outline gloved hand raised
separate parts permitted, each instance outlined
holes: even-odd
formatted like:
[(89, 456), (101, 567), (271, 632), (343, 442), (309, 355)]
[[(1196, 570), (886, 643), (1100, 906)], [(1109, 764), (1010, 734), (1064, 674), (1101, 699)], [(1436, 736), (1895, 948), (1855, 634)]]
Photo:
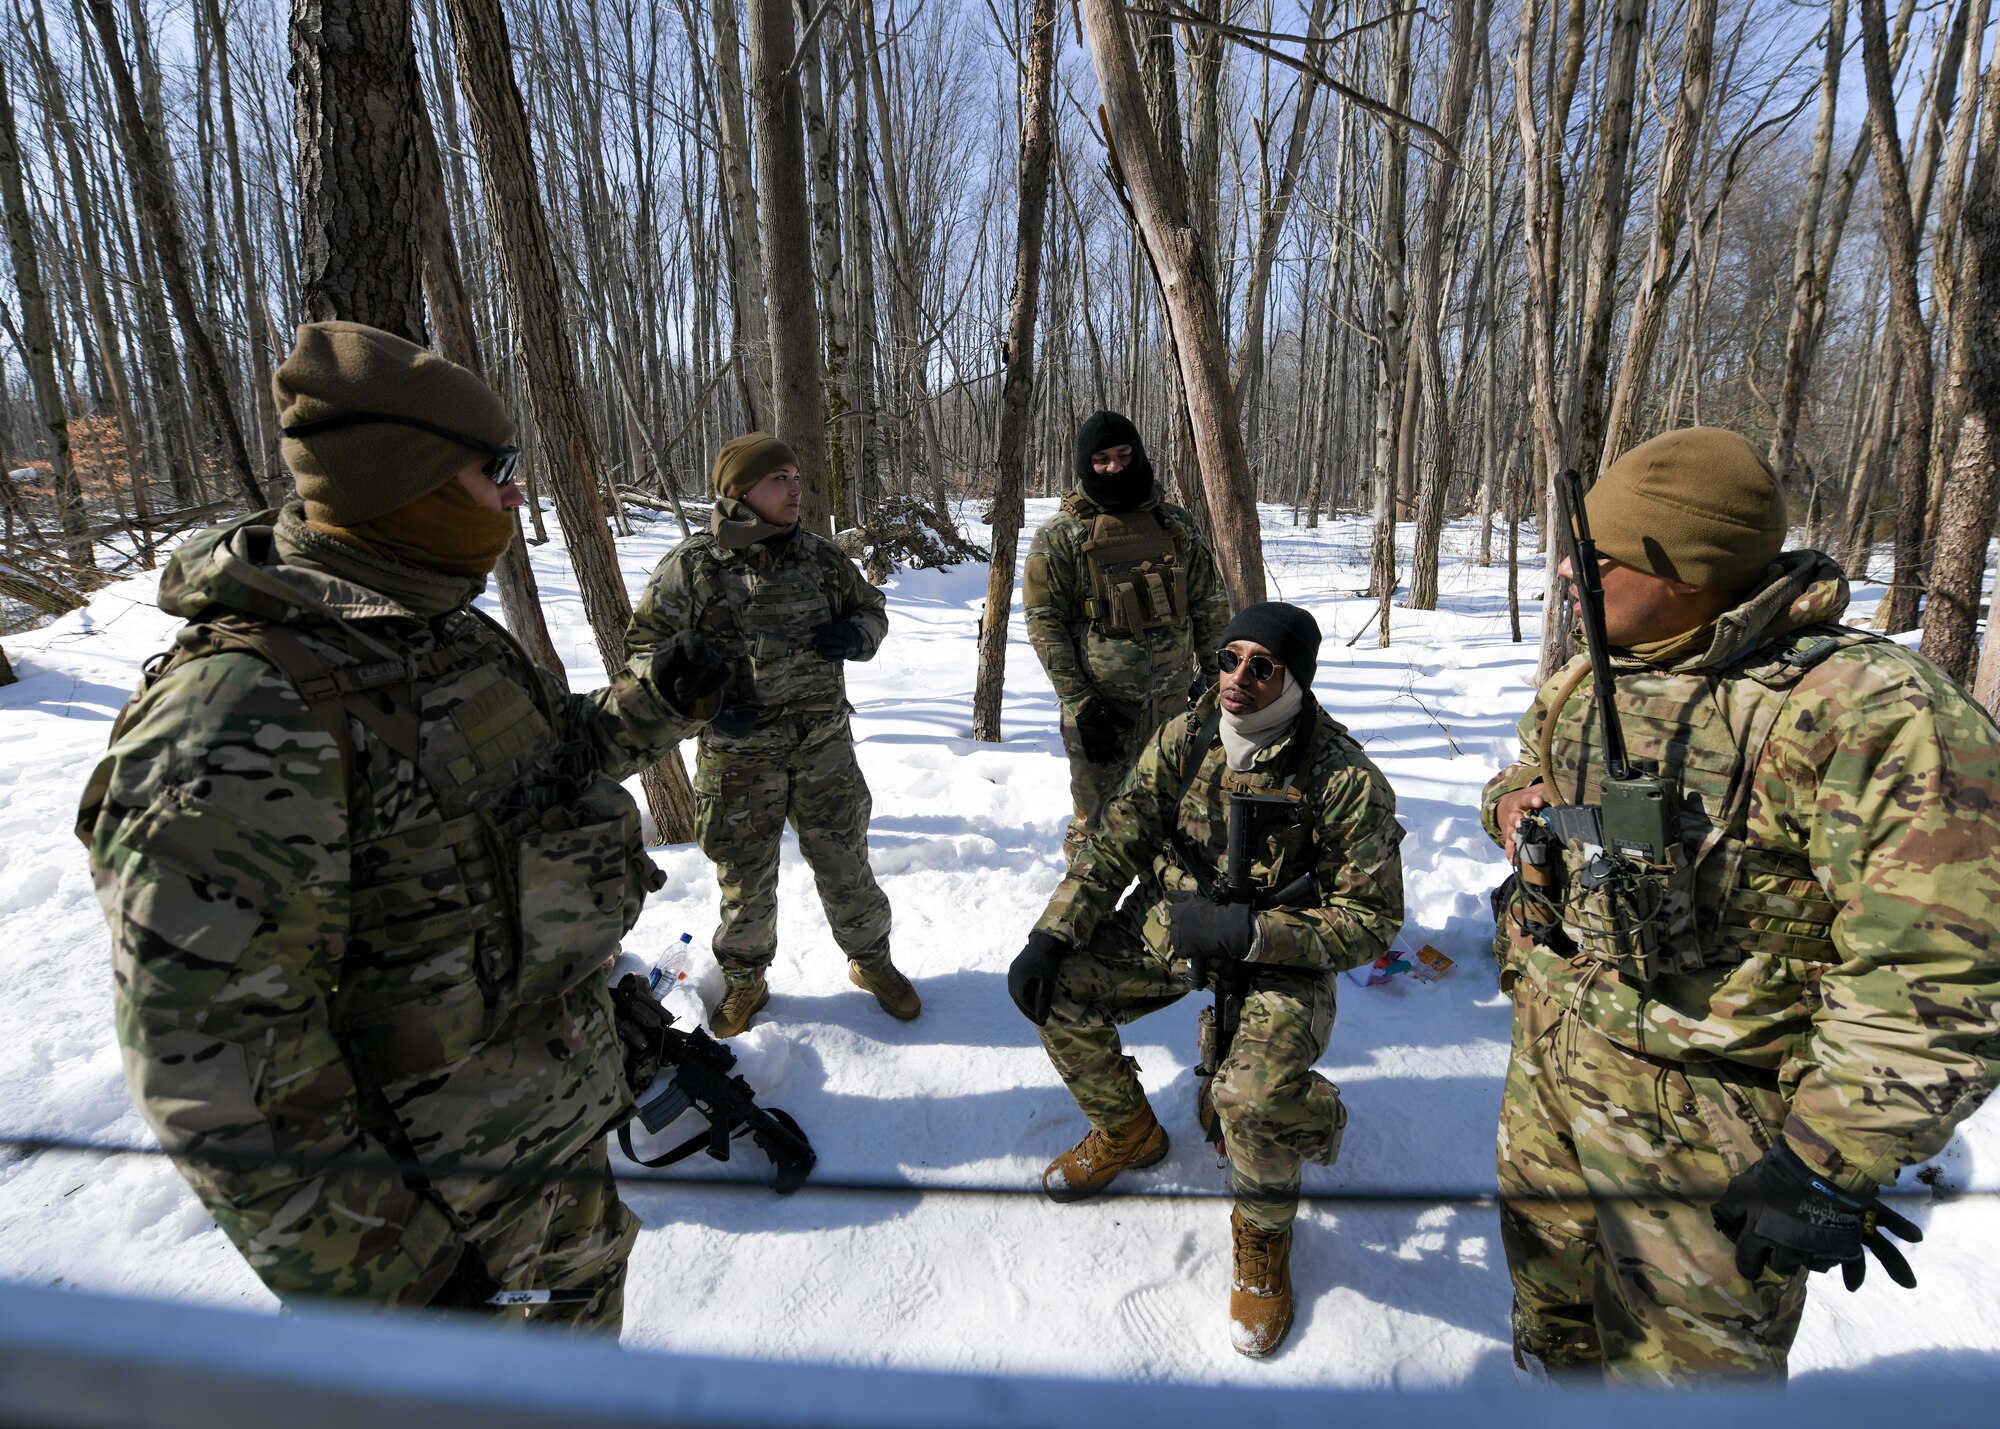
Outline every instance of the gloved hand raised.
[(727, 686), (731, 673), (729, 663), (698, 631), (682, 631), (656, 649), (650, 667), (650, 678), (680, 714), (696, 717), (703, 703)]
[(1716, 1226), (1735, 1242), (1737, 1270), (1752, 1281), (1767, 1267), (1780, 1276), (1841, 1266), (1846, 1287), (1852, 1292), (1864, 1282), (1866, 1267), (1865, 1250), (1875, 1256), (1895, 1283), (1913, 1289), (1917, 1282), (1903, 1254), (1881, 1233), (1886, 1231), (1910, 1243), (1923, 1240), (1919, 1227), (1884, 1205), (1874, 1193), (1842, 1193), (1808, 1167), (1781, 1136), (1758, 1162), (1732, 1179), (1711, 1212)]
[(1093, 764), (1111, 763), (1121, 758), (1124, 751), (1124, 733), (1131, 724), (1098, 696), (1090, 696), (1075, 715), (1075, 723), (1086, 759)]
[(864, 647), (864, 639), (860, 630), (850, 618), (839, 618), (819, 625), (812, 633), (812, 641), (815, 652), (822, 660), (839, 661), (859, 658)]
[(761, 703), (749, 702), (726, 707), (716, 714), (709, 727), (717, 733), (730, 738), (744, 738), (753, 732), (765, 709)]
[(1051, 1012), (1056, 980), (1061, 960), (1073, 950), (1070, 943), (1049, 933), (1039, 930), (1030, 934), (1025, 947), (1011, 964), (1008, 975), (1008, 994), (1025, 1017), (1038, 1026), (1045, 1024)]
[(1190, 986), (1197, 991), (1210, 984), (1216, 974), (1228, 965), (1246, 960), (1255, 937), (1254, 910), (1248, 902), (1222, 903), (1190, 893), (1177, 898), (1169, 905), (1167, 917), (1170, 942), (1174, 955), (1190, 962)]

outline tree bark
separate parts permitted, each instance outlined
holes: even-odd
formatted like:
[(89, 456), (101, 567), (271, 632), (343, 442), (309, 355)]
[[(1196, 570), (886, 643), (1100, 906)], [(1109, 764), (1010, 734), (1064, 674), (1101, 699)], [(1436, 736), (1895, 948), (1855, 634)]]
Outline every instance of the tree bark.
[(1034, 372), (1034, 346), (1040, 294), (1042, 255), (1054, 137), (1053, 88), (1056, 0), (1033, 0), (1020, 87), (1022, 122), (1020, 149), (1015, 265), (1006, 336), (1001, 355), (1005, 372), (1001, 392), (989, 581), (980, 632), (973, 726), (975, 739), (999, 743), (1006, 656), (1019, 536), (1024, 516), (1023, 499)]
[(748, 11), (752, 99), (759, 184), (758, 197), (763, 266), (763, 290), (768, 311), (771, 354), (774, 432), (797, 456), (803, 490), (800, 520), (807, 529), (831, 535), (831, 513), (819, 325), (814, 292), (811, 216), (790, 0), (750, 0)]
[[(506, 22), (498, 0), (447, 0), (457, 50), (461, 88), (469, 101), (475, 142), (486, 181), (486, 197), (529, 406), (544, 451), (552, 455), (548, 469), (585, 612), (607, 673), (621, 668), (631, 608), (599, 496), (602, 475), (575, 364), (533, 158), (525, 110), (514, 78)], [(693, 792), (676, 753), (646, 771), (644, 782), (653, 819), (663, 841), (686, 842), (694, 836)]]
[(1883, 0), (1861, 0), (1863, 63), (1871, 114), (1871, 138), (1883, 211), (1883, 234), (1890, 279), (1891, 315), (1904, 368), (1903, 425), (1896, 452), (1897, 509), (1891, 586), (1877, 623), (1892, 634), (1916, 625), (1930, 440), (1933, 364), (1918, 285), (1919, 237), (1914, 222), (1907, 174), (1898, 133)]
[(1082, 0), (1082, 17), (1105, 106), (1107, 133), (1132, 204), (1136, 223), (1159, 278), (1160, 295), (1173, 330), (1218, 561), (1235, 607), (1264, 599), (1266, 588), (1258, 516), (1214, 293), (1207, 280), (1208, 264), (1188, 214), (1165, 183), (1165, 167), (1147, 120), (1144, 94), (1122, 8), (1115, 0)]
[(292, 0), (289, 31), (300, 186), (302, 308), (309, 321), (343, 320), (366, 323), (423, 346), (427, 339), (418, 239), (418, 164), (411, 89), (416, 80), (410, 0)]
[[(1985, 71), (1973, 172), (1960, 209), (1961, 231), (1946, 374), (1948, 420), (1958, 431), (1954, 455), (1938, 513), (1936, 549), (1920, 650), (1953, 678), (1966, 683), (1974, 674), (1979, 614), (2000, 485), (2000, 219), (2000, 51), (1996, 53)], [(1986, 643), (1989, 655), (2000, 640), (1994, 633), (2000, 625), (1988, 614)], [(1985, 697), (1988, 709), (1994, 709), (1991, 691)]]
[(204, 407), (224, 444), (230, 477), (250, 510), (261, 509), (267, 501), (256, 480), (214, 345), (201, 323), (187, 265), (187, 252), (170, 172), (145, 119), (124, 52), (110, 0), (87, 0), (89, 13), (99, 36), (118, 113), (124, 148), (130, 162), (142, 222), (149, 231), (161, 273)]

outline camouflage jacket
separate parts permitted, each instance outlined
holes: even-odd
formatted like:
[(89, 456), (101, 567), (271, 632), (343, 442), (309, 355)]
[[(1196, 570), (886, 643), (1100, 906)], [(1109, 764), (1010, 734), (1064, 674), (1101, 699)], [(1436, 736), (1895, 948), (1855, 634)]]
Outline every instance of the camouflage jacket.
[(758, 729), (740, 739), (703, 729), (703, 747), (753, 751), (769, 740), (780, 716), (832, 716), (848, 713), (842, 661), (822, 659), (813, 648), (814, 629), (838, 618), (850, 620), (863, 639), (857, 659), (871, 659), (887, 632), (886, 599), (860, 573), (852, 560), (823, 538), (797, 526), (788, 538), (735, 550), (724, 548), (709, 531), (692, 535), (662, 559), (638, 601), (625, 641), (631, 671), (645, 670), (658, 646), (684, 630), (699, 630), (732, 664), (732, 680), (721, 696), (723, 707), (760, 704), (765, 712)]
[[(1311, 879), (1296, 901), (1261, 908), (1254, 916), (1253, 963), (1331, 974), (1379, 958), (1400, 929), (1405, 914), (1394, 793), (1381, 773), (1335, 720), (1310, 705), (1317, 717), (1303, 766), (1290, 781), (1289, 809), (1268, 822), (1252, 846), (1253, 884), (1268, 893)], [(1212, 691), (1194, 710), (1167, 721), (1153, 734), (1036, 925), (1080, 948), (1138, 878), (1132, 911), (1143, 918), (1143, 938), (1153, 957), (1173, 960), (1165, 915), (1173, 899), (1200, 895), (1227, 871), (1229, 793), (1284, 794), (1288, 774), (1297, 766), (1295, 729), (1258, 753), (1248, 772), (1229, 771), (1219, 734), (1200, 751), (1191, 748), (1215, 700)], [(1176, 803), (1190, 758), (1199, 762), (1187, 795)]]
[[(1847, 602), (1847, 581), (1825, 556), (1797, 551), (1781, 557), (1772, 578), (1721, 620), (1711, 647), (1660, 672), (1620, 656), (1619, 708), (1628, 728), (1655, 723), (1648, 692), (1687, 675), (1708, 695), (1666, 733), (1669, 764), (1743, 770), (1740, 877), (1710, 920), (1736, 929), (1709, 966), (1671, 969), (1645, 980), (1578, 954), (1516, 944), (1504, 974), (1529, 977), (1612, 1040), (1665, 1060), (1726, 1059), (1774, 1073), (1791, 1098), (1786, 1138), (1824, 1173), (1852, 1186), (1892, 1181), (1899, 1168), (1935, 1154), (2000, 1077), (2000, 735), (1984, 712), (1927, 661), (1891, 641), (1859, 639), (1836, 624)], [(1493, 837), (1498, 799), (1543, 778), (1538, 747), (1550, 704), (1578, 667), (1573, 663), (1544, 686), (1520, 724), (1521, 758), (1486, 786), (1482, 816)], [(1566, 800), (1581, 756), (1596, 766), (1587, 683), (1566, 704), (1551, 749)], [(1818, 645), (1823, 653), (1794, 680), (1769, 689), (1770, 654)], [(1704, 810), (1682, 814), (1683, 852), (1692, 852)], [(1760, 744), (1748, 729), (1760, 709), (1772, 727)]]
[(1036, 531), (1023, 571), (1023, 606), (1028, 636), (1066, 714), (1073, 716), (1093, 693), (1128, 711), (1149, 708), (1162, 687), (1181, 688), (1197, 669), (1214, 681), (1214, 655), (1231, 612), (1212, 555), (1186, 510), (1156, 497), (1138, 509), (1156, 514), (1184, 571), (1188, 619), (1184, 623), (1134, 638), (1103, 634), (1090, 616), (1091, 579), (1084, 547), (1099, 510), (1079, 489), (1065, 497), (1061, 510)]
[[(557, 1164), (591, 1144), (630, 1105), (600, 969), (659, 878), (639, 843), (637, 809), (617, 782), (678, 719), (646, 681), (623, 674), (592, 696), (569, 695), (469, 604), (480, 584), (377, 559), (309, 530), (297, 505), (215, 528), (182, 545), (161, 576), (160, 606), (190, 622), (176, 637), (182, 652), (129, 703), (85, 792), (78, 823), (112, 935), (117, 1029), (134, 1101), (229, 1234), (258, 1266), (258, 1247), (292, 1247), (340, 1221), (313, 1203), (353, 1160), (379, 1181), (385, 1151), (413, 1157), (430, 1188), (381, 1214), (465, 1225), (509, 1190), (503, 1181), (449, 1176), (460, 1163)], [(255, 648), (260, 639), (330, 669), (317, 704)]]

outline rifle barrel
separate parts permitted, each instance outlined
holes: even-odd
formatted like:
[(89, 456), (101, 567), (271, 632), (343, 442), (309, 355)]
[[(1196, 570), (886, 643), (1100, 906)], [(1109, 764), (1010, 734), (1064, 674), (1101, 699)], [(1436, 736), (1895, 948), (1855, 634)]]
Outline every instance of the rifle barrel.
[(1555, 488), (1558, 507), (1567, 530), (1572, 578), (1578, 593), (1579, 612), (1593, 676), (1593, 687), (1605, 751), (1605, 773), (1608, 778), (1622, 780), (1629, 776), (1627, 754), (1615, 701), (1615, 688), (1603, 607), (1603, 589), (1596, 548), (1590, 535), (1581, 476), (1575, 468), (1566, 468), (1558, 476)]

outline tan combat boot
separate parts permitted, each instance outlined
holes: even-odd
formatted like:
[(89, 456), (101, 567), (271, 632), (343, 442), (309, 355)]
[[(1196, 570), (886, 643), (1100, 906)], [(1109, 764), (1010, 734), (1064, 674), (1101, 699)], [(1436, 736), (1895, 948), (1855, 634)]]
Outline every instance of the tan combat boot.
[(911, 982), (891, 964), (885, 964), (879, 969), (870, 971), (850, 960), (849, 975), (851, 982), (874, 995), (881, 1007), (893, 1017), (905, 1021), (916, 1019), (921, 1010), (921, 1001)]
[(729, 985), (724, 998), (710, 1018), (710, 1033), (717, 1038), (732, 1038), (747, 1029), (756, 1013), (768, 1003), (769, 995), (765, 978), (760, 974), (751, 981)]
[(1291, 1231), (1269, 1232), (1244, 1218), (1239, 1208), (1232, 1210), (1233, 1267), (1230, 1299), (1231, 1343), (1238, 1352), (1253, 1358), (1267, 1357), (1281, 1345), (1291, 1326), (1295, 1309), (1289, 1266)]
[(1090, 1130), (1080, 1142), (1048, 1164), (1043, 1177), (1044, 1190), (1051, 1199), (1062, 1203), (1084, 1200), (1104, 1190), (1122, 1170), (1150, 1167), (1165, 1158), (1169, 1147), (1168, 1138), (1148, 1104), (1130, 1119), (1116, 1128)]

